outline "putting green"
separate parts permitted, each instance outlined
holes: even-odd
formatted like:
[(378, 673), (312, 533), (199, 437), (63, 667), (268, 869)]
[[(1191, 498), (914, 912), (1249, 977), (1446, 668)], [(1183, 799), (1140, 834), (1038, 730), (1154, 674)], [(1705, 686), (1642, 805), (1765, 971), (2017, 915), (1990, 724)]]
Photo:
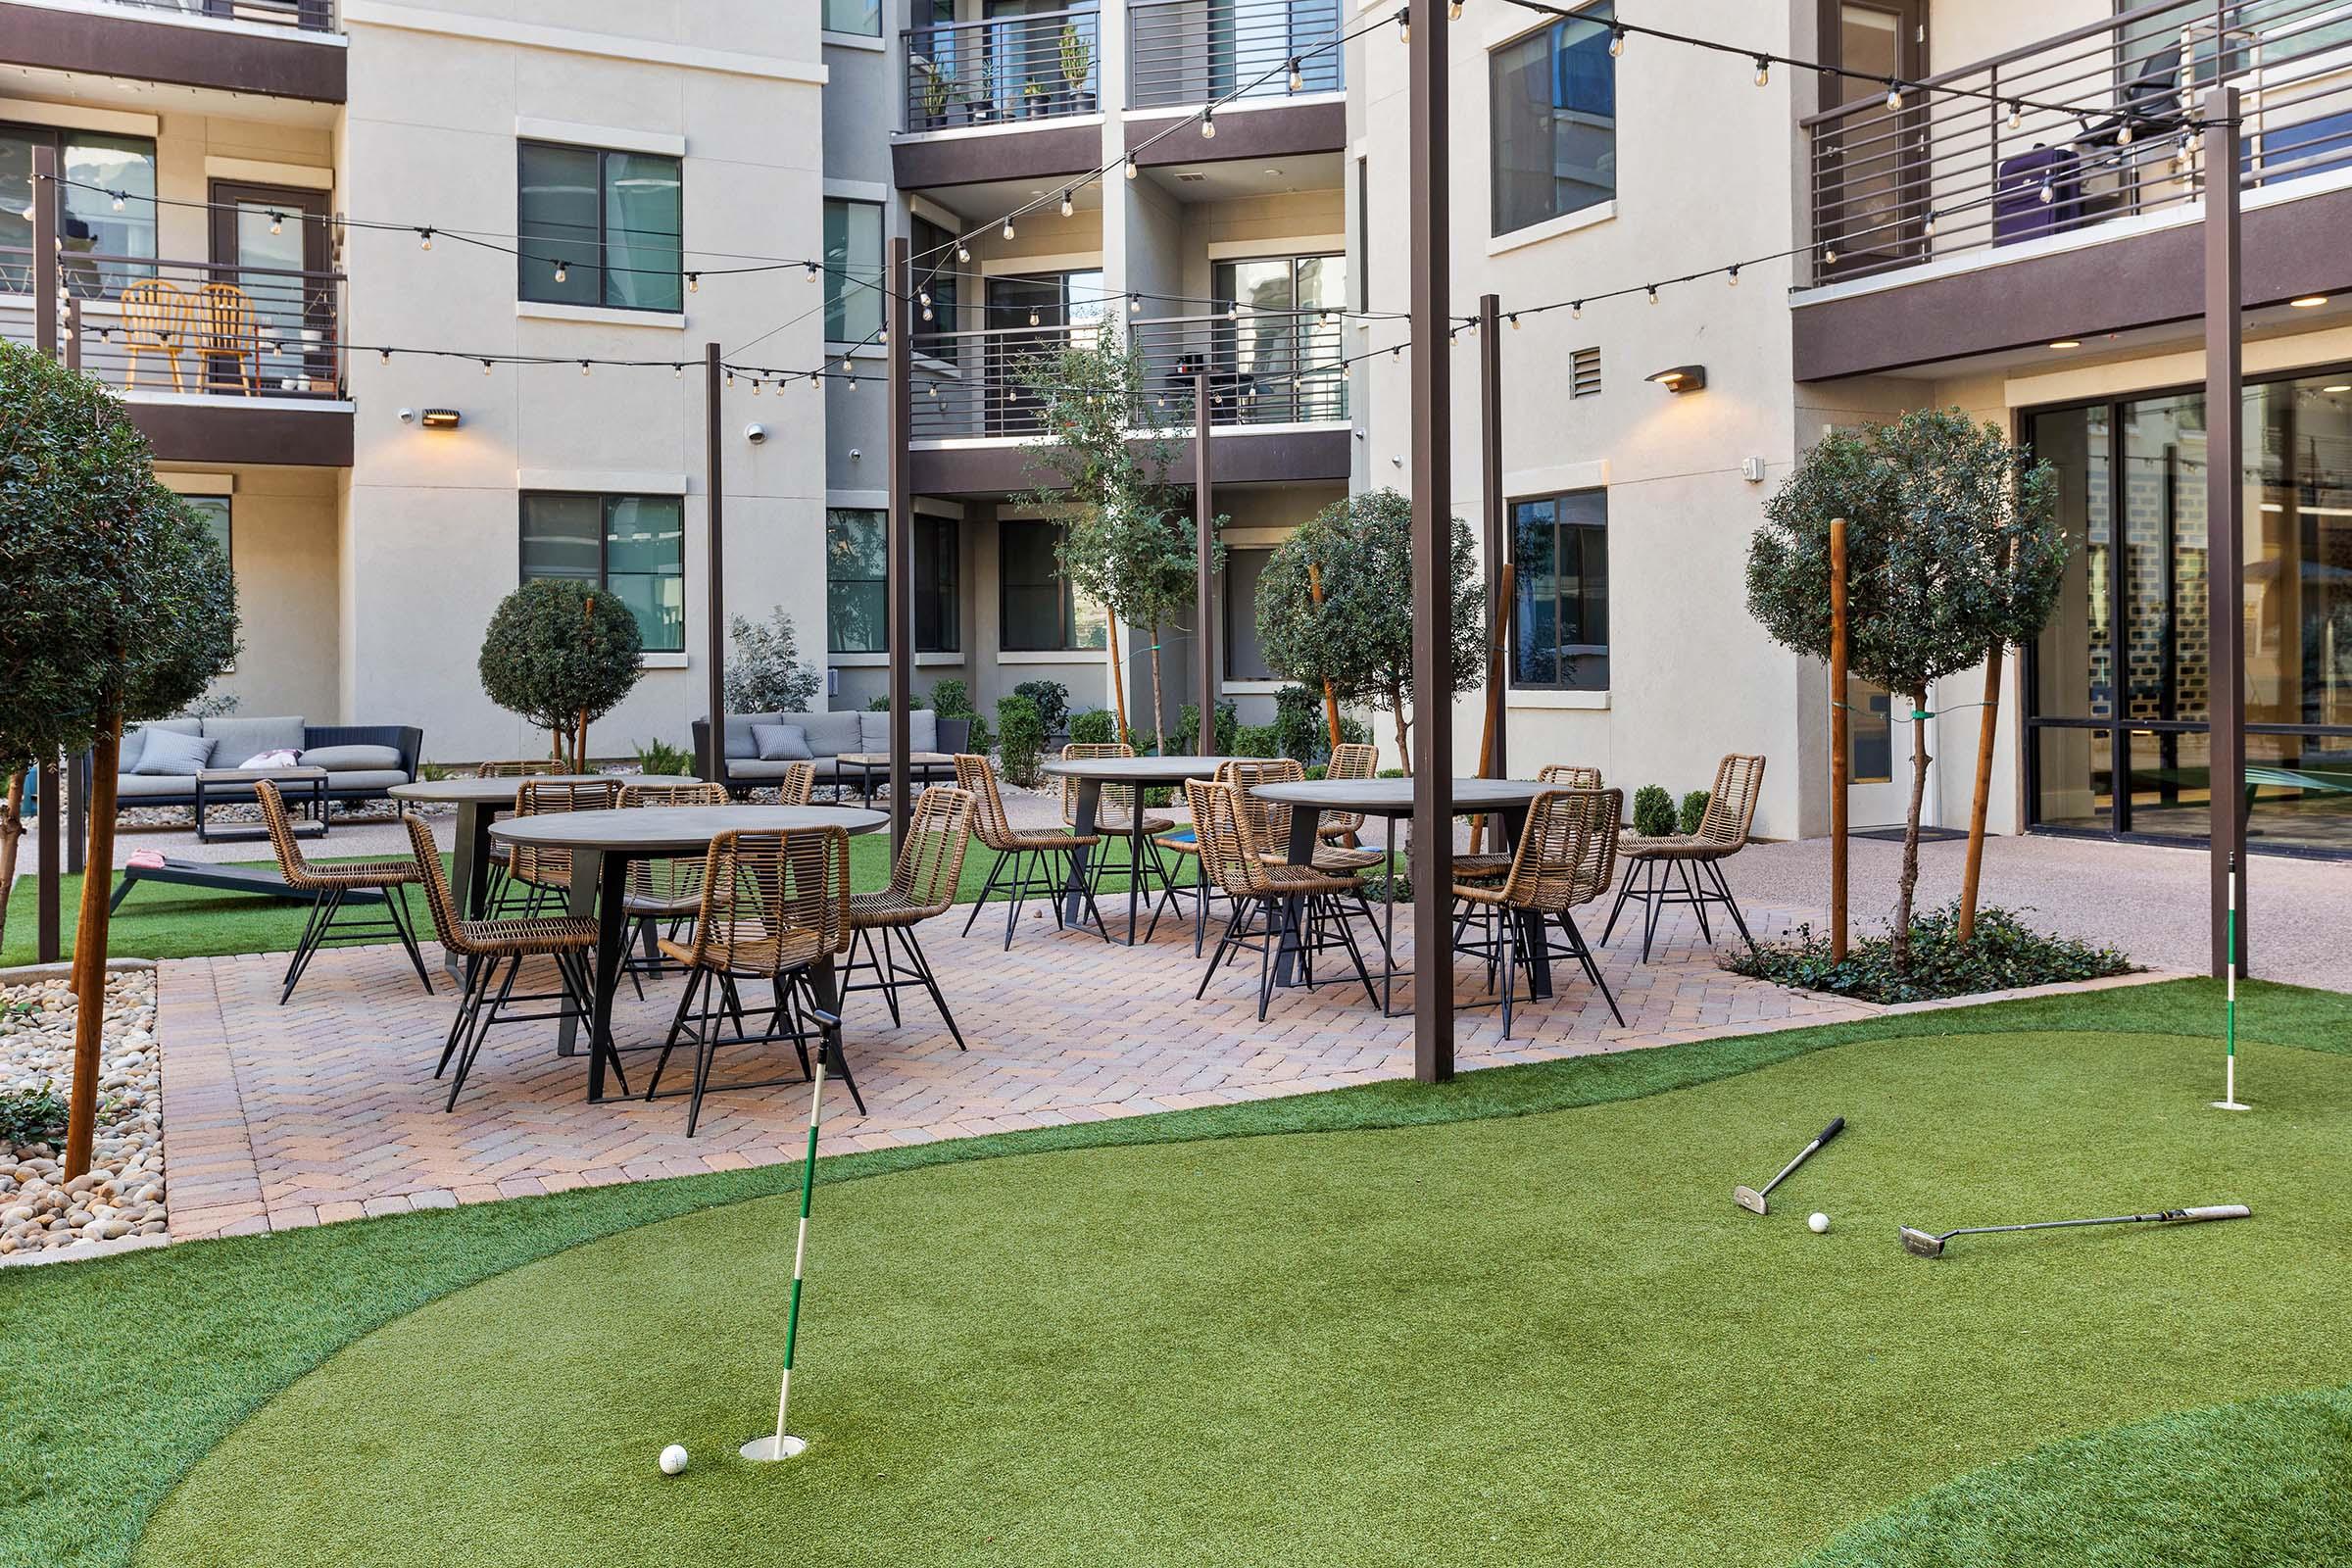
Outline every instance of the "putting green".
[[(2260, 1112), (2207, 1111), (2217, 1064), (2211, 1042), (2075, 1032), (1963, 1035), (1847, 1045), (1678, 1093), (1542, 1115), (1426, 1127), (1084, 1151), (950, 1165), (820, 1189), (794, 1423), (812, 1447), (786, 1467), (742, 1465), (732, 1449), (770, 1420), (793, 1209), (777, 1199), (696, 1212), (573, 1249), (445, 1297), (354, 1344), (288, 1388), (197, 1465), (154, 1518), (136, 1558), (145, 1565), (585, 1564), (1100, 1562), (1784, 1564), (1943, 1481), (2117, 1424), (2352, 1378), (2342, 1154), (2352, 1057), (2265, 1050)], [(1895, 1224), (1954, 1225), (2230, 1200), (2255, 1206), (2243, 1223), (1963, 1239), (1934, 1262), (1898, 1250)], [(1753, 1217), (1728, 1202), (1732, 1183), (1763, 1178), (1834, 1112), (1849, 1131)], [(2244, 1496), (2214, 1490), (2183, 1500), (2184, 1531)], [(695, 1453), (687, 1476), (661, 1478), (654, 1456), (673, 1440)], [(1811, 1207), (1834, 1214), (1829, 1236), (1804, 1230)]]

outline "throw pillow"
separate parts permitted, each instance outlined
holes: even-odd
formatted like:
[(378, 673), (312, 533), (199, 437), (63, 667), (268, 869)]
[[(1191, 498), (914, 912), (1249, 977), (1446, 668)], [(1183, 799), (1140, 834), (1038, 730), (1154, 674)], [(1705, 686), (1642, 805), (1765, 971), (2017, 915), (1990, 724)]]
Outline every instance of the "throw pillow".
[(801, 725), (760, 723), (752, 726), (759, 759), (767, 761), (788, 761), (812, 760), (813, 757), (805, 728)]
[(213, 742), (203, 736), (149, 729), (135, 772), (147, 776), (192, 776), (209, 765)]
[(266, 751), (248, 758), (237, 766), (246, 769), (289, 768), (298, 765), (298, 753), (281, 748)]

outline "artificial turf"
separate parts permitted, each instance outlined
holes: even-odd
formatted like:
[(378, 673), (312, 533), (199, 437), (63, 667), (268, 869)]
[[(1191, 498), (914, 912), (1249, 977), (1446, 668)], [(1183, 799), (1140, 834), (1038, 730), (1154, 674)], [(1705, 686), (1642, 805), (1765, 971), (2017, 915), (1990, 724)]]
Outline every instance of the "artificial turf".
[[(1479, 1072), (1444, 1089), (1393, 1085), (825, 1160), (802, 1409), (830, 1488), (771, 1477), (796, 1502), (764, 1522), (822, 1560), (1199, 1560), (1202, 1554), (1306, 1560), (1782, 1561), (1931, 1483), (2056, 1437), (2166, 1409), (2342, 1380), (2343, 1259), (2312, 1245), (2332, 1202), (2321, 1141), (2341, 1122), (2352, 1064), (2259, 1045), (2247, 1057), (2268, 1088), (2256, 1118), (2196, 1115), (2214, 1053), (2171, 1038), (2219, 1019), (2213, 988), (2190, 982)], [(793, 1166), (211, 1244), (0, 1278), (0, 1536), (45, 1566), (122, 1563), (160, 1496), (240, 1420), (373, 1327), (395, 1325), (303, 1381), (196, 1472), (144, 1547), (147, 1562), (368, 1560), (383, 1542), (319, 1543), (347, 1513), (450, 1561), (556, 1562), (586, 1534), (642, 1528), (639, 1554), (682, 1562), (731, 1530), (727, 1449), (760, 1422), (773, 1328), (739, 1298), (771, 1293), (780, 1212), (737, 1208), (497, 1277), (594, 1237), (794, 1186)], [(2202, 1201), (2224, 1181), (2259, 1208), (2253, 1223), (1916, 1260), (1893, 1250), (1893, 1217), (1956, 1225), (1949, 1187), (2038, 1203)], [(1831, 1237), (1809, 1238), (1793, 1213), (1755, 1222), (1723, 1200), (1822, 1118), (1824, 1096), (1855, 1119), (1852, 1135), (1788, 1200), (1839, 1214)], [(2249, 1034), (2342, 1053), (2352, 1015), (2341, 997), (2249, 987)], [(307, 1409), (317, 1443), (399, 1461), (374, 1476), (305, 1451), (283, 1421)], [(651, 1493), (653, 1449), (676, 1437), (697, 1448), (697, 1471)], [(1423, 1131), (1159, 1148), (1169, 1141), (1388, 1128)], [(301, 1403), (330, 1386), (365, 1393), (365, 1407)], [(283, 1539), (258, 1535), (291, 1499), (308, 1504)], [(1828, 1433), (1785, 1457), (1772, 1427)], [(453, 1488), (443, 1496), (409, 1490), (412, 1464)], [(2066, 1352), (2122, 1339), (2132, 1352), (2111, 1361)], [(846, 1178), (940, 1166), (927, 1174), (837, 1189)], [(966, 1165), (974, 1156), (1059, 1151), (1054, 1158)], [(1577, 1115), (1458, 1125), (1579, 1106)]]

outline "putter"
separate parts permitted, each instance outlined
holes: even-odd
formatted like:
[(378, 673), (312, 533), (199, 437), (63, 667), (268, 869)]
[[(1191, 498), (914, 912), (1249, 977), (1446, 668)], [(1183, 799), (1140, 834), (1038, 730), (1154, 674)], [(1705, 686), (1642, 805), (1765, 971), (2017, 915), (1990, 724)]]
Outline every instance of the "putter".
[(2201, 1206), (2121, 1216), (1965, 1228), (1935, 1235), (1907, 1226), (1898, 1227), (1902, 1248), (1911, 1253), (1927, 1257), (1939, 1257), (1949, 1240), (1960, 1235), (2005, 1233), (2044, 1229), (2137, 1223), (2173, 1223), (2223, 1220), (2248, 1217), (2251, 1209), (2244, 1203)]
[(1819, 1149), (1838, 1134), (1844, 1125), (1844, 1118), (1840, 1115), (1833, 1120), (1827, 1127), (1759, 1191), (1743, 1185), (1735, 1187), (1733, 1198), (1737, 1204), (1760, 1215), (1768, 1212), (1768, 1194)]

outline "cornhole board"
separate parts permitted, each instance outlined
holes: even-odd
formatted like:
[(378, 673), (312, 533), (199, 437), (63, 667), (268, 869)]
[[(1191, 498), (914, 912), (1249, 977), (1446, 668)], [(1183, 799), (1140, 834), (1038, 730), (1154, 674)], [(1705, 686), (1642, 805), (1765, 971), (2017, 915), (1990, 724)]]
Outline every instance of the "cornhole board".
[[(225, 892), (250, 894), (291, 902), (316, 903), (318, 894), (293, 888), (276, 871), (166, 858), (163, 866), (133, 865), (123, 868), (110, 902), (110, 914), (118, 908), (131, 890), (143, 882), (205, 888)], [(379, 891), (346, 890), (342, 899), (349, 904), (382, 904), (383, 896)]]

